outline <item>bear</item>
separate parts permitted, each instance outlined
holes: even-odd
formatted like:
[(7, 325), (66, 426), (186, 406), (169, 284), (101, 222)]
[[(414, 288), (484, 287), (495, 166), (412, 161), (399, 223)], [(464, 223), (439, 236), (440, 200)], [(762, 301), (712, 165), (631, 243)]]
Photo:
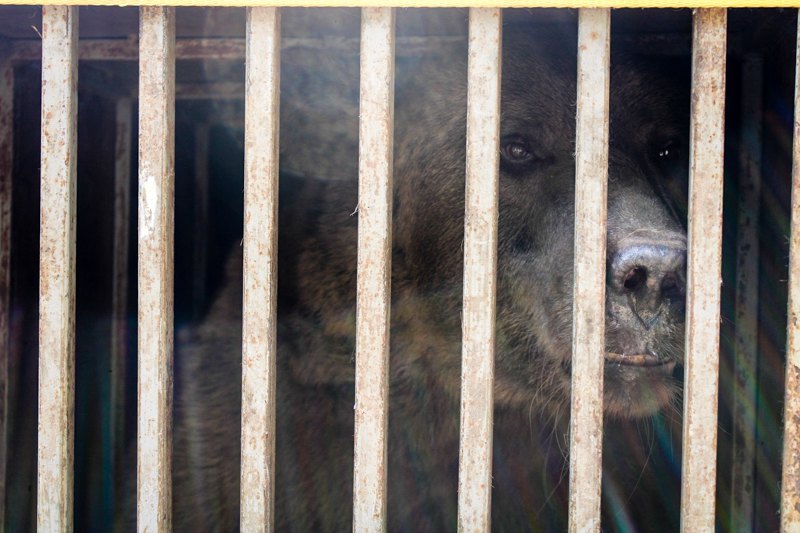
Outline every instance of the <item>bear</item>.
[[(574, 239), (576, 39), (572, 33), (508, 31), (504, 34), (502, 74), (492, 527), (498, 531), (565, 530), (566, 502)], [(467, 78), (466, 46), (456, 43), (431, 56), (399, 65), (396, 77), (388, 459), (388, 530), (447, 531), (456, 529), (458, 461)], [(357, 181), (330, 181), (282, 172), (280, 187), (275, 528), (280, 531), (338, 531), (352, 528), (353, 430), (357, 232)], [(608, 425), (643, 420), (674, 408), (681, 396), (677, 373), (683, 360), (688, 162), (688, 99), (672, 79), (636, 58), (613, 54), (611, 74), (604, 414)], [(173, 450), (173, 523), (176, 530), (237, 530), (239, 522), (242, 262), (241, 248), (235, 248), (228, 259), (224, 282), (206, 316), (176, 347)], [(642, 471), (625, 463), (647, 446), (617, 437), (607, 429), (603, 488), (637, 485)], [(604, 521), (614, 522), (620, 499), (604, 497)], [(621, 497), (634, 516), (650, 512)]]

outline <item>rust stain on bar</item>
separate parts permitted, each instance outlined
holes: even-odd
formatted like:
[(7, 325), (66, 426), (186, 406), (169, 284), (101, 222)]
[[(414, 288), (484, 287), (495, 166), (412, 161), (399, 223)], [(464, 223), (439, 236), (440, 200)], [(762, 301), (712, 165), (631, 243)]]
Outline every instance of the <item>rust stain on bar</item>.
[(726, 45), (727, 13), (725, 9), (697, 9), (694, 14), (690, 148), (690, 183), (688, 245), (685, 386), (684, 390), (683, 469), (681, 504), (681, 530), (688, 532), (714, 530), (716, 466), (721, 258)]
[(458, 498), (458, 531), (489, 531), (491, 523), (493, 409), (497, 260), (498, 207), (499, 187), (499, 141), (502, 28), (502, 12), (494, 8), (471, 8), (469, 14), (467, 136), (464, 254), (461, 392)]
[(11, 63), (4, 59), (0, 59), (0, 517), (5, 517), (7, 457), (9, 428), (9, 390), (10, 342), (9, 330), (10, 326), (10, 270), (11, 248), (11, 217), (13, 154), (13, 100), (14, 72)]
[(572, 374), (571, 381), (569, 531), (600, 531), (600, 496), (602, 465), (603, 405), (603, 375), (605, 356), (605, 293), (609, 116), (610, 16), (610, 9), (580, 9), (579, 14), (576, 144), (575, 241)]
[(386, 531), (386, 521), (388, 383), (391, 285), (393, 133), (394, 125), (394, 38), (395, 16), (392, 8), (363, 8), (361, 14), (361, 31), (358, 238), (356, 376), (354, 462), (353, 531)]
[(280, 31), (280, 12), (278, 8), (249, 8), (247, 12), (247, 30), (245, 148), (243, 321), (241, 464), (241, 531), (272, 531), (274, 524), (275, 471), (276, 361), (278, 178)]
[(787, 348), (783, 450), (783, 461), (781, 503), (781, 530), (788, 532), (800, 531), (800, 328), (800, 269), (800, 89), (800, 28), (798, 28), (795, 83), (794, 120), (792, 186), (791, 234), (790, 247)]
[(44, 6), (42, 25), (41, 207), (40, 212), (40, 283), (38, 446), (37, 525), (39, 531), (71, 531), (73, 526), (74, 376), (75, 274), (77, 122), (77, 64), (78, 8)]
[(173, 8), (155, 7), (141, 7), (140, 11), (139, 124), (138, 258), (138, 340), (137, 525), (139, 531), (162, 532), (171, 530), (171, 480), (173, 365), (173, 352), (174, 160), (174, 70), (175, 16)]

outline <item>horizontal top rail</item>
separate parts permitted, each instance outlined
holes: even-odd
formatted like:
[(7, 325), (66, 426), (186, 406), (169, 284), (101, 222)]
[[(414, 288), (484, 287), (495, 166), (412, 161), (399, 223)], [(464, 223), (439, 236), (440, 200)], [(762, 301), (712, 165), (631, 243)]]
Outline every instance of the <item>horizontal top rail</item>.
[(102, 0), (0, 0), (0, 5), (46, 5), (115, 6), (234, 7), (451, 7), (465, 7), (532, 8), (536, 7), (549, 8), (705, 8), (800, 7), (800, 0), (626, 0), (387, 0), (146, 0), (124, 1)]

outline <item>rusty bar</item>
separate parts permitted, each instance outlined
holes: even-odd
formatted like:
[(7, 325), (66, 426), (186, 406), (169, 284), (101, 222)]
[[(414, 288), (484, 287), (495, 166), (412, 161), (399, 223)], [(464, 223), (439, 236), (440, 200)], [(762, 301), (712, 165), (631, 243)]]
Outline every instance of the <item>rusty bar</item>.
[(794, 113), (791, 232), (790, 242), (787, 349), (785, 392), (782, 487), (781, 492), (781, 531), (790, 532), (800, 531), (800, 330), (800, 252), (800, 25), (798, 29), (796, 56)]
[(463, 305), (461, 392), (458, 499), (458, 527), (460, 531), (489, 531), (491, 523), (493, 392), (495, 336), (498, 208), (499, 184), (499, 143), (502, 13), (496, 8), (471, 8), (469, 12), (468, 85), (467, 119)]
[(386, 531), (386, 516), (389, 339), (391, 286), (393, 129), (394, 111), (394, 40), (395, 14), (392, 8), (363, 8), (361, 14), (359, 170), (357, 305), (356, 384), (354, 458), (354, 531)]
[(206, 298), (206, 282), (208, 257), (209, 199), (209, 175), (208, 171), (209, 157), (208, 153), (210, 128), (208, 124), (199, 124), (194, 131), (194, 183), (193, 268), (192, 310), (195, 320), (200, 317)]
[(727, 15), (726, 9), (697, 9), (694, 13), (690, 139), (690, 191), (689, 206), (685, 382), (681, 519), (681, 531), (710, 531), (714, 530), (718, 389), (721, 253), (724, 140), (724, 117)]
[(123, 98), (116, 102), (115, 172), (114, 179), (114, 225), (112, 279), (112, 322), (110, 352), (110, 405), (108, 437), (109, 442), (107, 448), (111, 454), (111, 484), (112, 490), (119, 485), (122, 479), (124, 452), (124, 427), (126, 371), (129, 354), (128, 347), (128, 330), (127, 321), (129, 268), (128, 268), (130, 229), (130, 182), (132, 118), (133, 109), (131, 99)]
[(758, 54), (749, 54), (744, 57), (742, 76), (742, 122), (739, 155), (740, 166), (737, 241), (737, 279), (736, 284), (734, 374), (733, 452), (731, 506), (731, 526), (736, 531), (748, 531), (753, 529), (754, 494), (755, 482), (757, 379), (758, 332), (759, 246), (758, 228), (761, 182), (762, 108), (763, 58)]
[(242, 422), (241, 435), (241, 531), (272, 531), (274, 524), (275, 468), (277, 257), (278, 159), (279, 123), (280, 11), (276, 8), (249, 8), (247, 12), (246, 106), (245, 125), (245, 200), (243, 306)]
[(175, 17), (174, 8), (156, 7), (140, 7), (139, 121), (138, 262), (138, 360), (137, 525), (140, 532), (170, 531), (171, 523), (172, 373), (174, 314), (173, 305), (174, 205), (174, 69)]
[(0, 63), (0, 521), (5, 516), (7, 457), (9, 421), (9, 379), (10, 339), (9, 331), (10, 325), (10, 286), (11, 230), (12, 177), (13, 169), (13, 105), (14, 71), (10, 62), (4, 59)]
[(579, 15), (576, 140), (575, 239), (572, 370), (570, 432), (570, 480), (569, 531), (600, 531), (600, 495), (602, 466), (603, 376), (605, 353), (605, 283), (609, 117), (610, 15), (610, 9), (580, 9)]
[(78, 10), (72, 7), (43, 6), (42, 15), (42, 98), (41, 154), (40, 265), (39, 303), (40, 307), (39, 342), (38, 468), (37, 491), (37, 526), (39, 531), (71, 531), (73, 525), (74, 384), (75, 264), (76, 208), (77, 110), (77, 66)]

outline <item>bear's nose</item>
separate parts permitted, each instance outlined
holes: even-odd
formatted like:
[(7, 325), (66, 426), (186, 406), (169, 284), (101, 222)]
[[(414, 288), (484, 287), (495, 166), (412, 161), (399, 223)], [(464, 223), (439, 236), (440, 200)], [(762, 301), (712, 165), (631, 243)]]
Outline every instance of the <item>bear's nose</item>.
[(668, 239), (664, 241), (638, 241), (618, 249), (612, 258), (610, 266), (610, 285), (612, 290), (627, 297), (628, 302), (632, 309), (646, 325), (656, 320), (660, 314), (663, 304), (668, 305), (672, 312), (682, 315), (685, 307), (685, 286), (686, 248), (683, 240)]

